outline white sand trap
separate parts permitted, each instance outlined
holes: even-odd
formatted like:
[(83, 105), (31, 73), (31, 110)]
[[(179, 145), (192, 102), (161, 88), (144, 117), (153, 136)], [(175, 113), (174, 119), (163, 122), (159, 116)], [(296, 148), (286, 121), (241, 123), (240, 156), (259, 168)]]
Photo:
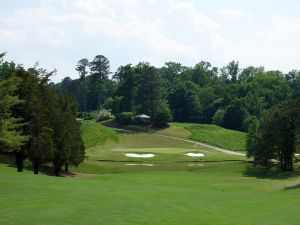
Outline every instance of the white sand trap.
[(188, 156), (193, 157), (202, 157), (206, 156), (202, 153), (187, 153), (184, 155)]
[(300, 155), (300, 154), (296, 154), (298, 153), (294, 154), (295, 157), (299, 157)]
[(150, 158), (156, 156), (153, 154), (149, 154), (151, 153), (147, 154), (143, 154), (129, 153), (124, 154), (128, 157), (139, 158)]
[(152, 167), (155, 165), (153, 164), (126, 164), (126, 166), (143, 166)]
[(204, 164), (198, 163), (196, 164), (190, 164), (187, 166), (192, 167), (200, 167), (204, 166)]

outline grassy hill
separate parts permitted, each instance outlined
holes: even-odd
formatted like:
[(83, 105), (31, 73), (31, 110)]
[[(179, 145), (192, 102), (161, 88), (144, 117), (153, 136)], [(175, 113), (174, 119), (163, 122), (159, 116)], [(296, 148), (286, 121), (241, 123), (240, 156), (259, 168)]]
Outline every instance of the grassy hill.
[(201, 124), (197, 125), (187, 126), (186, 129), (190, 131), (191, 135), (190, 138), (194, 140), (200, 141), (218, 146), (223, 147), (223, 148), (235, 151), (246, 151), (246, 140), (247, 134), (243, 132), (235, 131), (223, 128), (215, 125), (210, 125)]
[(88, 149), (92, 147), (99, 146), (103, 144), (107, 141), (110, 140), (117, 141), (118, 139), (117, 132), (113, 129), (104, 126), (92, 120), (82, 121), (82, 133), (85, 146)]
[(158, 133), (165, 135), (168, 135), (182, 138), (186, 138), (206, 143), (224, 148), (229, 150), (238, 151), (246, 151), (246, 140), (247, 134), (243, 132), (236, 131), (223, 128), (215, 125), (209, 124), (205, 124), (183, 123), (170, 123), (170, 127), (160, 131)]

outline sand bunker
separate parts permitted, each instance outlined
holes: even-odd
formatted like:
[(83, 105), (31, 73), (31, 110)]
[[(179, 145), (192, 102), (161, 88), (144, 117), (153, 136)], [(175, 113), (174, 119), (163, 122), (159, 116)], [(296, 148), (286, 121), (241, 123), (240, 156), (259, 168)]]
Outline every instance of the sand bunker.
[(196, 163), (194, 164), (188, 164), (189, 167), (201, 167), (205, 165), (201, 163)]
[(144, 166), (151, 167), (155, 165), (153, 164), (126, 164), (126, 166)]
[(202, 153), (187, 153), (184, 155), (188, 156), (193, 157), (202, 157), (206, 156)]
[(156, 155), (152, 154), (147, 153), (149, 154), (144, 154), (130, 153), (129, 153), (124, 154), (128, 157), (139, 158), (150, 158), (155, 156)]

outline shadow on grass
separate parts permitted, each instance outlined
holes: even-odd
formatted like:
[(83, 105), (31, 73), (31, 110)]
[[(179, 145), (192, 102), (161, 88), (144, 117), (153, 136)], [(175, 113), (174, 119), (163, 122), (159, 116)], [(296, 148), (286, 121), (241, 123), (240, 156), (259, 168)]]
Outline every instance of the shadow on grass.
[[(0, 154), (0, 163), (6, 164), (8, 167), (15, 168), (15, 169), (17, 173), (17, 168), (15, 162), (15, 158), (13, 155), (9, 154)], [(51, 176), (55, 176), (53, 168), (48, 165), (44, 165), (39, 168), (39, 173)], [(25, 160), (23, 170), (32, 172), (33, 173), (34, 173), (33, 168), (31, 164), (28, 160)]]
[(291, 190), (300, 189), (300, 184), (297, 184), (297, 185), (286, 187), (285, 186), (284, 190)]
[(298, 169), (297, 169), (293, 172), (282, 172), (279, 167), (266, 168), (258, 166), (255, 166), (251, 163), (246, 167), (244, 172), (243, 173), (244, 176), (247, 177), (255, 177), (258, 179), (267, 179), (282, 180), (300, 176), (300, 170)]

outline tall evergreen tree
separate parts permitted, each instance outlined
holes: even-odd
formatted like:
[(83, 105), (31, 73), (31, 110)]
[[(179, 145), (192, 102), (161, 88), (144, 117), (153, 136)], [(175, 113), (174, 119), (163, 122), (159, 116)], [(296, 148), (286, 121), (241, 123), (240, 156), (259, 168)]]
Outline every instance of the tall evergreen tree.
[(101, 55), (96, 55), (93, 60), (90, 64), (90, 68), (93, 80), (97, 83), (97, 93), (98, 105), (97, 103), (98, 109), (100, 109), (102, 108), (102, 91), (103, 82), (107, 79), (109, 74), (110, 74), (110, 66), (109, 61), (105, 56)]
[(14, 63), (3, 62), (2, 57), (3, 59), (4, 54), (0, 54), (0, 151), (13, 153), (16, 157), (16, 163), (18, 167), (18, 171), (21, 172), (22, 170), (22, 164), (19, 163), (19, 159), (22, 154), (21, 148), (25, 143), (28, 139), (28, 137), (22, 133), (23, 123), (22, 118), (17, 118), (14, 114), (13, 108), (20, 104), (21, 101), (16, 94), (16, 91), (19, 83), (19, 79), (15, 75), (17, 72), (17, 70)]
[(88, 73), (88, 71), (87, 70), (89, 66), (89, 62), (88, 59), (84, 58), (80, 60), (79, 60), (77, 64), (76, 69), (79, 73), (80, 77), (81, 88), (83, 91), (81, 92), (83, 97), (83, 101), (84, 107), (83, 107), (85, 114), (87, 110), (87, 99), (86, 101), (87, 95), (86, 77)]
[(148, 63), (139, 63), (136, 67), (136, 71), (138, 81), (137, 92), (136, 102), (137, 104), (137, 112), (139, 113), (143, 113), (147, 114), (153, 119), (160, 106), (162, 98), (162, 94), (161, 79), (158, 73), (156, 68)]

